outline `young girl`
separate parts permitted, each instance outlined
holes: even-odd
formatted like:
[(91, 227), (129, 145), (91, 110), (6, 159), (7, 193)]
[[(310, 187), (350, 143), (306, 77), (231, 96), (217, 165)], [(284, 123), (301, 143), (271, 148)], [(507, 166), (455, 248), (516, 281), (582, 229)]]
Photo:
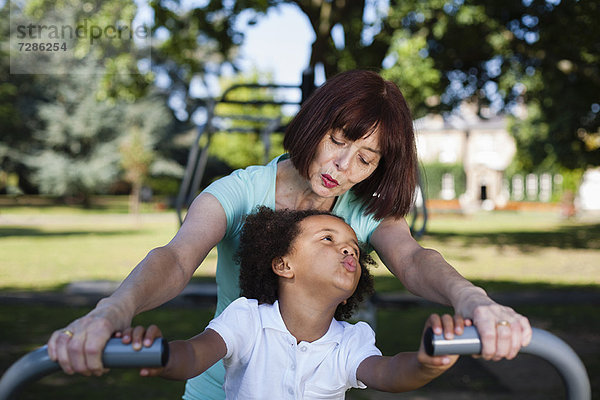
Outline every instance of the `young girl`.
[[(429, 357), (422, 347), (415, 353), (400, 353), (392, 357), (383, 357), (375, 345), (375, 334), (365, 322), (351, 323), (340, 321), (349, 317), (366, 294), (372, 292), (373, 282), (366, 264), (373, 264), (372, 259), (361, 251), (354, 230), (340, 218), (323, 211), (273, 211), (262, 206), (256, 214), (248, 216), (241, 235), (239, 252), (241, 297), (229, 305), (222, 314), (211, 321), (203, 333), (189, 340), (170, 342), (170, 358), (165, 368), (140, 370), (141, 375), (183, 380), (200, 374), (222, 358), (227, 372), (224, 387), (227, 398), (260, 399), (270, 398), (343, 399), (347, 389), (369, 387), (383, 391), (396, 392), (413, 390), (431, 381), (453, 365), (459, 356)], [(133, 343), (148, 345), (162, 333), (154, 325), (146, 329), (139, 327), (124, 333), (133, 336)], [(446, 315), (441, 320), (445, 333), (464, 326), (463, 318)], [(426, 326), (441, 322), (439, 316), (431, 315)]]

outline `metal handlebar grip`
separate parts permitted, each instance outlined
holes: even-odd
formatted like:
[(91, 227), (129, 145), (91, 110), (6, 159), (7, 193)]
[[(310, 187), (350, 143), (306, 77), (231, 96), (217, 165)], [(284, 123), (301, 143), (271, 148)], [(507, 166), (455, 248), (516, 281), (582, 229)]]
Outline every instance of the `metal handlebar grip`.
[[(570, 346), (558, 337), (542, 329), (532, 328), (532, 336), (530, 344), (521, 348), (520, 353), (532, 354), (548, 361), (559, 373), (566, 388), (567, 399), (574, 400), (591, 400), (591, 387), (585, 366)], [(470, 355), (481, 354), (481, 341), (475, 326), (464, 327), (464, 334), (447, 341), (443, 336), (434, 334), (431, 328), (427, 329), (423, 337), (425, 350), (429, 356), (436, 356), (449, 354)]]
[[(13, 364), (4, 374), (0, 380), (0, 400), (12, 399), (21, 388), (30, 381), (34, 381), (52, 373), (60, 370), (59, 364), (49, 358), (46, 345), (25, 355)], [(166, 365), (169, 355), (169, 349), (167, 341), (162, 338), (155, 339), (151, 347), (144, 347), (138, 351), (134, 350), (131, 345), (124, 345), (120, 338), (112, 338), (106, 344), (102, 358), (104, 367), (113, 368), (160, 367)]]
[(450, 355), (448, 354), (461, 355), (472, 355), (481, 353), (481, 341), (477, 330), (473, 327), (465, 327), (463, 335), (457, 336), (451, 340), (444, 339), (443, 335), (434, 334), (432, 328), (428, 328), (424, 335), (424, 345), (426, 353), (431, 356)]
[(102, 358), (104, 366), (108, 368), (124, 368), (147, 367), (160, 367), (167, 364), (169, 353), (169, 349), (167, 341), (162, 338), (156, 339), (150, 347), (143, 347), (138, 351), (133, 350), (131, 344), (127, 345), (122, 344), (121, 339), (114, 338), (109, 340), (104, 350)]

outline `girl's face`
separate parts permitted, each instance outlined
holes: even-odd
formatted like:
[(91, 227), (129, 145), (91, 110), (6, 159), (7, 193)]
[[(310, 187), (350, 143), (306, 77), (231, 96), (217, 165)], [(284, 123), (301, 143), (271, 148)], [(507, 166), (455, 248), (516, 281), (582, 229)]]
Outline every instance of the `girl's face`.
[(286, 257), (289, 264), (293, 269), (296, 283), (304, 284), (308, 291), (317, 296), (336, 296), (340, 302), (351, 296), (356, 289), (361, 275), (361, 268), (359, 264), (359, 248), (357, 238), (352, 228), (339, 218), (327, 215), (318, 215), (308, 217), (301, 221), (300, 232), (293, 243), (291, 252)]
[(309, 181), (313, 192), (322, 197), (330, 198), (341, 195), (349, 190), (356, 184), (366, 179), (374, 172), (378, 165), (381, 157), (379, 142), (379, 134), (375, 132), (370, 133), (355, 141), (345, 138), (341, 130), (328, 132), (321, 141), (317, 148), (315, 156), (309, 167)]

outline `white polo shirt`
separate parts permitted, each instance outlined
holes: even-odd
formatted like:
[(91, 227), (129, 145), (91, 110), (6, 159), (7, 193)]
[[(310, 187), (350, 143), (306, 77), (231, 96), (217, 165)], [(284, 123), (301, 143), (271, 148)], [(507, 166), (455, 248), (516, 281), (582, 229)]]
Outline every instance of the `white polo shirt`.
[(223, 360), (226, 370), (224, 387), (227, 399), (344, 399), (345, 393), (350, 388), (365, 388), (366, 386), (356, 378), (356, 371), (359, 365), (364, 359), (373, 355), (382, 355), (375, 345), (375, 334), (368, 324), (361, 322), (354, 324), (333, 320), (326, 334), (316, 341), (296, 343), (296, 339), (287, 329), (282, 319), (277, 300), (273, 305), (265, 304), (259, 305), (256, 299), (248, 299), (241, 297), (233, 302), (217, 317), (210, 322), (207, 328), (213, 329), (223, 338), (227, 347), (227, 354)]

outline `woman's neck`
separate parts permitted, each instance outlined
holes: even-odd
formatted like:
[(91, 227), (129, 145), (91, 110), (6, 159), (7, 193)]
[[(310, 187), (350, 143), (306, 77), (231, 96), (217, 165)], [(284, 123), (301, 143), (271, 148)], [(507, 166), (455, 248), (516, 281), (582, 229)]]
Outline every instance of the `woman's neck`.
[(277, 167), (276, 190), (275, 201), (276, 199), (276, 209), (292, 209), (297, 210), (314, 209), (327, 211), (331, 211), (335, 202), (335, 198), (327, 198), (321, 197), (313, 192), (308, 180), (301, 176), (299, 172), (293, 165), (292, 161), (288, 159), (279, 163)]

